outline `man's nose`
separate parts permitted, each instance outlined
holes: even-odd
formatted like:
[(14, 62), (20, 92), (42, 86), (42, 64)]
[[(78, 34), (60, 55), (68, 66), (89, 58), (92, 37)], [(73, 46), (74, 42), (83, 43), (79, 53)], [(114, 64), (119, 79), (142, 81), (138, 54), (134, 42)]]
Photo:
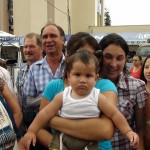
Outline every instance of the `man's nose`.
[(47, 41), (52, 41), (52, 37), (50, 36), (48, 36), (46, 40)]
[(30, 46), (26, 47), (26, 49), (24, 50), (29, 51), (32, 49), (29, 47)]

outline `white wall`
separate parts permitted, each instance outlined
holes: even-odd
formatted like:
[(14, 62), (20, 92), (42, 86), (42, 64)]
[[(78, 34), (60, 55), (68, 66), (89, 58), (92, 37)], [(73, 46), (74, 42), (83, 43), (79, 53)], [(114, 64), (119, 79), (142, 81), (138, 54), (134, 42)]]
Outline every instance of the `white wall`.
[[(67, 0), (55, 0), (54, 3), (54, 4), (56, 8), (54, 8), (54, 20), (55, 18), (54, 23), (55, 23), (63, 28), (66, 34), (68, 33), (68, 23), (67, 18), (68, 20), (67, 15)], [(59, 9), (56, 9), (57, 8)]]
[(0, 29), (6, 32), (9, 32), (8, 19), (8, 14), (7, 5), (7, 1), (5, 0), (0, 0)]
[(88, 32), (89, 29), (87, 28), (90, 26), (96, 26), (97, 24), (97, 8), (96, 3), (97, 5), (97, 0), (72, 0), (71, 7), (71, 17), (72, 29), (72, 33), (75, 33), (79, 31), (83, 31)]
[[(97, 26), (97, 0), (50, 0), (39, 0), (14, 0), (14, 34), (19, 35), (24, 35), (28, 33), (29, 32), (35, 32), (39, 33), (41, 28), (48, 22), (50, 18), (49, 17), (51, 16), (53, 22), (61, 26), (64, 30), (67, 35), (68, 33), (68, 24), (67, 7), (68, 1), (69, 1), (69, 11), (71, 18), (71, 34), (81, 31), (89, 32), (89, 26)], [(54, 4), (55, 7), (54, 7), (50, 4)], [(51, 15), (48, 13), (52, 13)]]

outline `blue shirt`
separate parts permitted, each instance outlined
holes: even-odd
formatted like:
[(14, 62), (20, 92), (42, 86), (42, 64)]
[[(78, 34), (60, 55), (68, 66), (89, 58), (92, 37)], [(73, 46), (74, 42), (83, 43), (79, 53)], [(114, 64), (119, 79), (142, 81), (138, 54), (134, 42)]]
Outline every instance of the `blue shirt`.
[(26, 101), (26, 97), (23, 92), (23, 86), (26, 79), (27, 75), (29, 71), (29, 68), (26, 62), (25, 64), (24, 64), (21, 66), (19, 71), (18, 72), (16, 83), (16, 86), (19, 97), (19, 99), (21, 106), (24, 106)]
[(51, 68), (50, 68), (45, 55), (45, 58), (32, 64), (29, 70), (29, 72), (26, 80), (24, 86), (23, 90), (25, 95), (32, 97), (35, 97), (33, 98), (40, 96), (44, 90), (44, 89), (49, 81), (53, 79), (60, 78), (61, 78), (65, 75), (64, 74), (65, 58), (64, 55), (62, 55), (62, 59), (60, 64), (55, 73), (55, 74), (52, 73)]
[(21, 66), (19, 71), (18, 72), (16, 83), (16, 86), (19, 98), (19, 103), (20, 103), (23, 114), (23, 118), (24, 124), (28, 126), (33, 120), (35, 117), (37, 113), (37, 109), (30, 108), (28, 107), (26, 101), (27, 103), (27, 96), (24, 94), (23, 89), (24, 84), (26, 79), (29, 72), (29, 65), (28, 67), (27, 63), (26, 63)]
[[(47, 85), (43, 93), (42, 92), (42, 96), (46, 98), (46, 99), (50, 101), (53, 100), (53, 99), (55, 96), (57, 94), (63, 91), (64, 91), (64, 80), (62, 79), (56, 79), (51, 81), (47, 84)], [(117, 94), (118, 94), (117, 91), (116, 86), (110, 81), (111, 80), (105, 79), (100, 78), (97, 82), (95, 86), (96, 88), (100, 89), (101, 94), (102, 93), (108, 91), (113, 91)]]
[[(64, 91), (64, 80), (60, 79), (55, 79), (48, 83), (43, 93), (42, 92), (42, 96), (46, 98), (47, 100), (52, 101), (56, 94), (60, 93), (60, 92)], [(117, 92), (116, 86), (109, 80), (107, 79), (102, 79), (100, 78), (97, 82), (95, 86), (96, 88), (100, 89), (101, 93), (108, 91), (114, 91), (116, 94)], [(104, 141), (99, 141), (99, 149), (102, 150), (112, 150), (111, 141), (106, 140)]]

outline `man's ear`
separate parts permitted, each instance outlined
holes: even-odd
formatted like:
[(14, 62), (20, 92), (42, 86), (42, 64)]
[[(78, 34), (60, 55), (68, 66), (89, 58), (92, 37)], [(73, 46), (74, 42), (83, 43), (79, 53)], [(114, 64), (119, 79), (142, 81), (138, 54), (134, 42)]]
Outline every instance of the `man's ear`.
[(61, 37), (61, 38), (63, 42), (64, 45), (66, 40), (64, 37), (63, 37)]
[(44, 49), (42, 45), (40, 48), (41, 53), (42, 52), (43, 54)]

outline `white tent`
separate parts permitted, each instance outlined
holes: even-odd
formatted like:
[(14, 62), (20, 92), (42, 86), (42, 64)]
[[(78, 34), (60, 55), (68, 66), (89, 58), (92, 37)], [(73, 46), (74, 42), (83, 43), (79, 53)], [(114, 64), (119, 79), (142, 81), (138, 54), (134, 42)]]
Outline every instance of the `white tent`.
[(0, 30), (0, 44), (1, 46), (5, 46), (12, 45), (16, 47), (19, 47), (20, 37), (16, 36), (6, 32)]
[[(0, 58), (1, 56), (1, 50), (2, 46), (14, 46), (18, 48), (20, 48), (20, 37), (15, 35), (13, 35), (11, 34), (0, 30)], [(21, 62), (21, 53), (19, 50), (18, 55), (18, 64), (22, 63)]]

